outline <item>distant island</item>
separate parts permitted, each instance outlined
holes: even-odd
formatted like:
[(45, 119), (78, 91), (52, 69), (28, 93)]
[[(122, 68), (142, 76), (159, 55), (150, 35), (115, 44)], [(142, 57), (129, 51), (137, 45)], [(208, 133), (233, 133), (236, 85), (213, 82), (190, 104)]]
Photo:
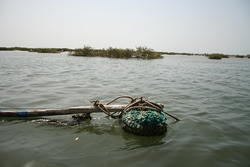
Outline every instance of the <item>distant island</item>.
[(126, 49), (114, 48), (110, 47), (106, 49), (95, 49), (90, 46), (85, 46), (82, 48), (73, 49), (65, 48), (36, 48), (16, 47), (0, 47), (0, 51), (15, 51), (15, 50), (32, 52), (45, 53), (52, 53), (69, 52), (69, 55), (72, 56), (94, 57), (100, 57), (117, 58), (121, 58), (126, 59), (130, 58), (147, 59), (156, 59), (163, 58), (162, 54), (153, 50), (153, 49), (145, 47), (138, 47), (134, 50), (135, 49)]
[(0, 47), (0, 51), (26, 51), (30, 52), (47, 53), (54, 53), (69, 52), (69, 55), (72, 56), (94, 57), (100, 57), (117, 58), (130, 59), (128, 58), (147, 59), (156, 59), (163, 58), (162, 54), (169, 55), (184, 55), (193, 56), (191, 55), (205, 56), (209, 58), (210, 59), (215, 59), (219, 60), (223, 58), (235, 57), (236, 58), (250, 58), (250, 55), (229, 55), (218, 53), (206, 54), (208, 53), (201, 54), (193, 53), (189, 53), (167, 52), (157, 52), (150, 48), (144, 47), (136, 47), (136, 49), (130, 49), (128, 48), (124, 49), (118, 48), (114, 48), (110, 47), (106, 49), (95, 49), (90, 46), (85, 46), (82, 48), (71, 49), (67, 48), (38, 48), (16, 47)]

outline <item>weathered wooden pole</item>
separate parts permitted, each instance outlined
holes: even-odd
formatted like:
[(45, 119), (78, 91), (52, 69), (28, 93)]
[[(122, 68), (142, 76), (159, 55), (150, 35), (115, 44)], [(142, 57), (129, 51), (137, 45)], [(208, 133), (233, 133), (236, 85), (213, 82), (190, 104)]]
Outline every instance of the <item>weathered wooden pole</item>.
[[(101, 110), (96, 106), (79, 106), (77, 107), (73, 107), (62, 109), (53, 109), (35, 110), (0, 110), (0, 117), (33, 117), (42, 116), (61, 115), (73, 114), (84, 113), (89, 113), (100, 112), (104, 112)], [(104, 106), (108, 111), (113, 112), (120, 112), (124, 110), (124, 108), (128, 105), (104, 105)]]

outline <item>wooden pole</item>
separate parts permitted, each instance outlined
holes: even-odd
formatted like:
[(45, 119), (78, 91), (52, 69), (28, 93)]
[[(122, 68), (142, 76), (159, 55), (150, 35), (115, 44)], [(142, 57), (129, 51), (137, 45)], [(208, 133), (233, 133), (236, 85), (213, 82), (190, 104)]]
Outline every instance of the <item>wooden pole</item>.
[[(101, 110), (96, 106), (77, 106), (79, 107), (74, 107), (63, 109), (53, 109), (35, 110), (0, 110), (0, 117), (31, 117), (42, 116), (61, 115), (73, 114), (84, 113), (89, 113), (100, 112), (104, 112)], [(113, 112), (119, 112), (124, 110), (124, 108), (128, 105), (104, 105), (107, 109), (108, 111)]]

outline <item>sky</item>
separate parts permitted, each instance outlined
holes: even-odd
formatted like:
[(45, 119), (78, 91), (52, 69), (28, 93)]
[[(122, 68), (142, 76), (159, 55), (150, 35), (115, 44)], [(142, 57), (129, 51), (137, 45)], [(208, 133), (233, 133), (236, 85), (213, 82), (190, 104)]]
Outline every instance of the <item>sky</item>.
[(72, 48), (80, 48), (88, 45), (96, 49), (112, 47), (117, 48), (130, 48), (134, 49), (139, 46), (145, 46), (153, 49), (157, 51), (170, 52), (205, 53), (244, 54), (250, 54), (250, 0), (0, 0), (0, 47), (25, 47)]

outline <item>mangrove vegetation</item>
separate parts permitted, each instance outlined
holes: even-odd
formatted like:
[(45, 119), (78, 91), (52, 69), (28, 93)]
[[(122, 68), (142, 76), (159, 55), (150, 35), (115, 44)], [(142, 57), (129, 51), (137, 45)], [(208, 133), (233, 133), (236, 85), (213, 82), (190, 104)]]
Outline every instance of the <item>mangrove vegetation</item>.
[(125, 49), (118, 48), (114, 48), (110, 47), (106, 49), (95, 49), (90, 46), (85, 46), (82, 48), (71, 49), (65, 48), (36, 48), (16, 47), (0, 47), (0, 51), (17, 51), (15, 50), (32, 52), (45, 53), (52, 53), (69, 52), (69, 55), (72, 56), (94, 57), (99, 57), (118, 58), (127, 59), (131, 58), (146, 59), (157, 59), (162, 58), (164, 57), (160, 54), (162, 53), (157, 52), (150, 48), (144, 47), (138, 47), (135, 49), (136, 50), (127, 48)]
[(223, 58), (235, 57), (236, 58), (250, 58), (250, 55), (229, 55), (218, 53), (214, 53), (210, 54), (206, 53), (205, 54), (195, 53), (188, 53), (182, 52), (184, 53), (172, 52), (157, 52), (150, 48), (140, 46), (133, 49), (125, 48), (127, 49), (116, 48), (110, 47), (106, 49), (95, 49), (90, 46), (85, 46), (81, 48), (72, 49), (66, 48), (38, 48), (16, 47), (0, 47), (0, 51), (26, 51), (30, 52), (47, 53), (55, 53), (68, 52), (68, 55), (73, 56), (94, 57), (100, 57), (115, 58), (130, 59), (128, 58), (143, 59), (156, 59), (163, 58), (162, 54), (163, 55), (186, 55), (190, 56), (194, 55), (205, 56), (209, 58), (210, 59), (214, 59), (219, 60)]
[(237, 58), (244, 58), (246, 56), (239, 55), (234, 56)]
[(34, 48), (18, 47), (0, 47), (0, 51), (26, 51), (31, 52), (46, 53), (58, 53), (67, 51), (71, 51), (73, 49), (63, 48)]
[(214, 53), (210, 54), (206, 54), (205, 56), (206, 56), (210, 59), (215, 59), (219, 60), (223, 58), (229, 58), (229, 55), (226, 55), (218, 53)]
[(98, 56), (99, 57), (118, 58), (127, 59), (131, 58), (146, 59), (154, 59), (163, 58), (163, 57), (160, 53), (156, 52), (152, 49), (145, 47), (138, 47), (134, 50), (135, 49), (127, 49), (129, 48), (124, 49), (118, 48), (114, 48), (110, 47), (106, 49), (93, 49), (93, 48), (89, 46), (85, 46), (82, 48), (78, 48), (69, 52), (69, 55), (72, 56), (79, 56), (90, 57), (94, 57)]

